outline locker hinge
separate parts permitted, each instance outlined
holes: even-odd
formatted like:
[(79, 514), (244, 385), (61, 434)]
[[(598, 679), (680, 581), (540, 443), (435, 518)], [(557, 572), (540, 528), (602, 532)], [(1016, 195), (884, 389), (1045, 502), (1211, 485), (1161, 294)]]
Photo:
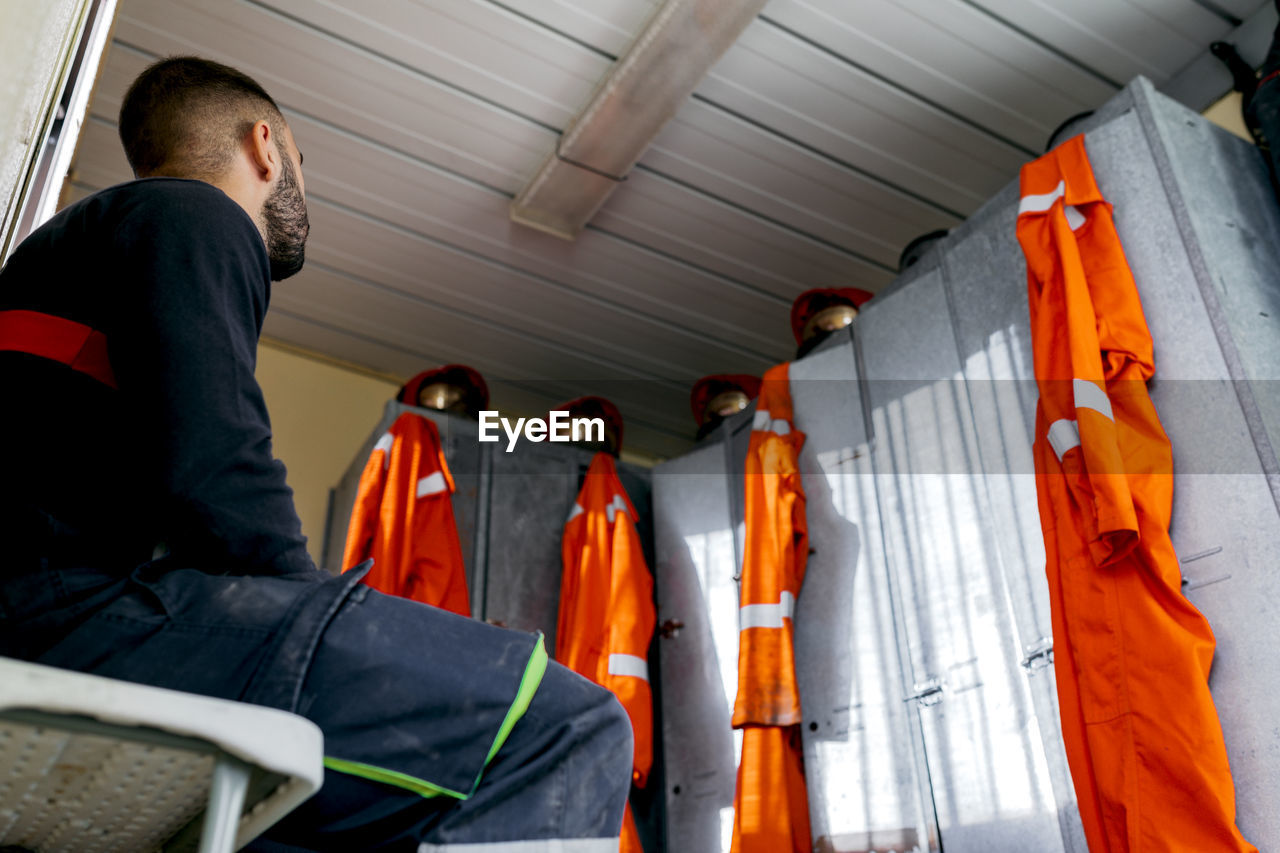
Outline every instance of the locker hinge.
[(942, 678), (936, 677), (913, 685), (913, 693), (903, 699), (908, 702), (915, 701), (922, 707), (926, 707), (938, 704), (942, 701), (945, 684)]
[(1029, 672), (1034, 673), (1049, 666), (1053, 663), (1053, 641), (1051, 637), (1043, 637), (1024, 647), (1024, 656), (1020, 664)]

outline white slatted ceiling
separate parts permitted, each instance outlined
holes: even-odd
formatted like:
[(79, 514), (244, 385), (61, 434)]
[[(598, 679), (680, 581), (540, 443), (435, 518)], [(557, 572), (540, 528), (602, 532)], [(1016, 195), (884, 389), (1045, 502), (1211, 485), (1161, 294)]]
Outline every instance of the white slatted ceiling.
[(445, 360), (471, 363), (487, 375), (499, 407), (528, 414), (582, 393), (605, 393), (624, 409), (631, 448), (667, 456), (687, 446), (692, 428), (686, 390), (699, 375), (717, 371), (759, 373), (792, 352), (787, 317), (790, 300), (807, 287), (852, 285), (876, 290), (890, 281), (902, 246), (923, 232), (953, 226), (1013, 177), (1063, 119), (1101, 103), (1134, 73), (1167, 80), (1267, 0), (801, 0), (773, 0), (701, 84), (576, 243), (568, 243), (510, 224), (505, 205), (548, 155), (562, 129), (659, 5), (650, 0), (122, 0), (115, 38), (76, 163), (74, 197), (129, 177), (113, 131), (120, 97), (131, 78), (155, 56), (193, 52), (235, 65), (258, 79), (284, 107), (307, 159), (305, 173), (313, 223), (308, 270), (276, 290), (266, 332), (289, 343), (399, 376)]
[(1173, 75), (1210, 42), (1231, 30), (1231, 24), (1193, 0), (1000, 0), (973, 0), (976, 6), (1120, 83), (1140, 74), (1150, 77), (1158, 83)]

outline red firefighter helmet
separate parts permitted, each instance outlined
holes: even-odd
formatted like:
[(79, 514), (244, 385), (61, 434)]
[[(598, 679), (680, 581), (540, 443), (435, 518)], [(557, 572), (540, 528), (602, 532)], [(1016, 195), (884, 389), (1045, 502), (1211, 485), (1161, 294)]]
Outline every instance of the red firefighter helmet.
[(791, 308), (791, 327), (797, 344), (803, 346), (808, 340), (848, 324), (861, 306), (873, 297), (873, 293), (855, 288), (829, 288), (808, 290), (796, 298)]
[(620, 454), (624, 429), (622, 414), (614, 404), (605, 398), (597, 396), (584, 396), (553, 407), (553, 411), (568, 411), (570, 418), (602, 418), (605, 424), (605, 439), (603, 449), (616, 457)]
[(713, 374), (701, 378), (693, 386), (690, 399), (691, 409), (696, 422), (700, 428), (714, 418), (722, 418), (741, 410), (753, 399), (758, 396), (761, 385), (760, 378), (744, 374)]
[(469, 366), (458, 364), (449, 364), (418, 373), (398, 391), (397, 399), (404, 404), (446, 411), (462, 413), (474, 419), (489, 406), (489, 393), (485, 381), (479, 372)]

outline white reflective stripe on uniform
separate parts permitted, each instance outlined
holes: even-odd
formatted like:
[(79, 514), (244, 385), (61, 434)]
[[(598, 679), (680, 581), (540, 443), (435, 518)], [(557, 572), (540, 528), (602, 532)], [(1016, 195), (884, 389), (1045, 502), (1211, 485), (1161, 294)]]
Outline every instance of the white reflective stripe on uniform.
[(1042, 213), (1048, 211), (1056, 200), (1064, 196), (1065, 192), (1065, 181), (1060, 181), (1053, 191), (1044, 194), (1023, 196), (1020, 201), (1018, 212), (1019, 216), (1028, 213)]
[(1111, 403), (1107, 394), (1093, 382), (1077, 378), (1073, 382), (1074, 405), (1077, 409), (1086, 408), (1094, 410), (1104, 415), (1114, 422), (1114, 417)]
[(753, 431), (773, 432), (779, 435), (787, 435), (790, 431), (790, 423), (784, 419), (774, 419), (769, 411), (765, 410), (755, 412), (752, 427)]
[(625, 654), (610, 654), (608, 661), (608, 674), (613, 675), (634, 677), (649, 682), (647, 663), (645, 659), (635, 655)]
[(426, 496), (438, 494), (447, 491), (448, 487), (443, 472), (437, 471), (419, 480), (417, 486), (417, 497), (422, 498)]
[(1076, 420), (1062, 419), (1053, 423), (1048, 430), (1047, 438), (1060, 462), (1068, 451), (1081, 445), (1077, 423)]
[(1069, 226), (1073, 231), (1078, 230), (1086, 221), (1086, 217), (1074, 206), (1068, 204), (1065, 208), (1065, 214)]
[(620, 495), (615, 495), (610, 503), (606, 506), (607, 522), (613, 523), (618, 512), (627, 513), (627, 507), (626, 499)]
[(418, 853), (618, 853), (620, 841), (616, 836), (611, 838), (565, 839), (553, 839), (476, 843), (434, 844), (423, 842), (418, 846)]
[(585, 512), (583, 508), (580, 504), (576, 503), (573, 506), (567, 519), (566, 524)]
[(383, 460), (384, 470), (389, 466), (389, 455), (393, 445), (394, 438), (389, 432), (383, 434), (376, 443), (372, 452), (383, 451), (385, 455)]
[(751, 628), (784, 628), (783, 618), (789, 619), (793, 617), (795, 601), (793, 594), (784, 590), (781, 594), (779, 604), (756, 604), (740, 606), (739, 615), (739, 631)]

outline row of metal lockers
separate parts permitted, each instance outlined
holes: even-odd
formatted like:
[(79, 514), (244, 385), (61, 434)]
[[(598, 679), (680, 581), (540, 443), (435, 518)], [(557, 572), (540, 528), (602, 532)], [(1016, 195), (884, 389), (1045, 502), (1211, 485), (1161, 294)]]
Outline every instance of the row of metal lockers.
[[(796, 427), (808, 435), (801, 458), (812, 553), (795, 616), (806, 764), (815, 849), (822, 851), (948, 851), (952, 853), (1086, 853), (1058, 724), (1044, 555), (1030, 446), (1037, 393), (1032, 375), (1025, 264), (1015, 237), (1016, 181), (869, 303), (851, 327), (790, 368)], [(1090, 158), (1136, 277), (1157, 353), (1152, 393), (1176, 458), (1173, 539), (1183, 565), (1184, 591), (1215, 627), (1219, 647), (1211, 681), (1236, 781), (1240, 827), (1261, 850), (1280, 849), (1280, 731), (1275, 722), (1280, 669), (1275, 632), (1280, 603), (1280, 261), (1280, 216), (1263, 163), (1254, 148), (1161, 96), (1140, 78), (1081, 126)], [(659, 759), (640, 818), (654, 848), (679, 853), (728, 850), (736, 761), (730, 711), (736, 690), (738, 568), (742, 550), (742, 472), (752, 412), (733, 417), (697, 448), (650, 471), (623, 465), (620, 476), (651, 530), (660, 626), (650, 661), (660, 728)], [(477, 616), (551, 634), (556, 624), (562, 527), (590, 454), (567, 446), (525, 444), (509, 454), (476, 442), (471, 422), (438, 416), (459, 489), (455, 501)], [(334, 571), (361, 466), (371, 446), (402, 407), (393, 404), (335, 493), (326, 553)]]

